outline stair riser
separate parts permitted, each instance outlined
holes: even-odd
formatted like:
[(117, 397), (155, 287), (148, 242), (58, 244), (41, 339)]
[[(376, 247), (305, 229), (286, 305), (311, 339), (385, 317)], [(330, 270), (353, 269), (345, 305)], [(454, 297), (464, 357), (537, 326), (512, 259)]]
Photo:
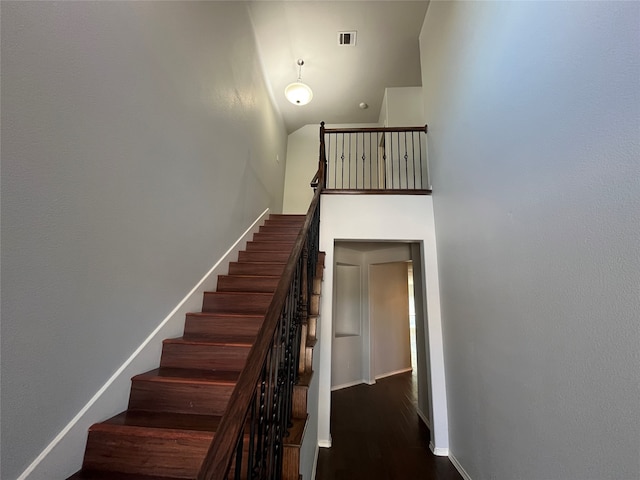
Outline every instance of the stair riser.
[(246, 363), (246, 359), (250, 348), (249, 346), (228, 346), (204, 344), (195, 344), (191, 343), (181, 344), (164, 343), (163, 348), (160, 366), (167, 368), (178, 368), (210, 370), (240, 371)]
[(226, 407), (234, 385), (222, 384), (185, 383), (163, 382), (155, 381), (151, 382), (134, 380), (132, 384), (129, 406), (129, 410), (162, 411), (180, 413), (211, 415), (222, 415)]
[(281, 480), (299, 480), (300, 474), (300, 447), (289, 447), (285, 446), (284, 450), (283, 461), (282, 475)]
[(306, 343), (308, 332), (308, 322), (303, 322), (301, 326), (301, 340), (299, 350), (299, 354), (298, 373), (303, 373), (305, 370), (305, 353)]
[(308, 372), (313, 370), (313, 351), (314, 350), (313, 346), (308, 346), (305, 348), (304, 361), (304, 371)]
[(253, 241), (265, 241), (270, 242), (289, 243), (293, 245), (297, 237), (297, 234), (278, 234), (264, 233), (256, 232), (253, 237)]
[(293, 398), (292, 413), (294, 418), (306, 418), (307, 414), (308, 388), (307, 386), (294, 385)]
[(265, 263), (250, 263), (246, 262), (244, 263), (233, 262), (229, 264), (229, 275), (267, 275), (280, 276), (284, 269), (285, 265), (283, 262)]
[(87, 443), (87, 448), (83, 468), (135, 474), (154, 475), (178, 478), (196, 478), (203, 459), (213, 438), (213, 433), (205, 432), (191, 432), (187, 435), (175, 435), (159, 438), (154, 429), (149, 429), (148, 435), (128, 435), (117, 432), (98, 432), (90, 431)]
[(252, 251), (275, 252), (288, 252), (290, 253), (293, 247), (293, 243), (288, 243), (260, 241), (252, 241), (246, 243), (246, 251)]
[(301, 228), (304, 224), (305, 218), (301, 217), (302, 218), (297, 218), (293, 219), (289, 218), (270, 218), (265, 221), (263, 225), (268, 226), (288, 226)]
[(258, 262), (281, 263), (286, 263), (289, 258), (291, 252), (272, 252), (240, 251), (238, 256), (239, 262)]
[(314, 294), (312, 294), (310, 300), (309, 315), (319, 315), (320, 299), (320, 295)]
[(208, 313), (225, 313), (229, 314), (233, 313), (242, 314), (257, 314), (264, 315), (272, 299), (272, 295), (255, 293), (237, 294), (222, 292), (205, 292), (202, 311)]
[(309, 315), (307, 318), (307, 338), (309, 339), (313, 339), (313, 340), (317, 339), (317, 322), (318, 316), (316, 315)]
[(259, 227), (258, 232), (263, 233), (277, 234), (298, 235), (301, 229), (300, 227), (284, 226), (263, 225)]
[(274, 293), (280, 279), (279, 277), (275, 277), (271, 278), (267, 277), (251, 276), (242, 277), (228, 276), (218, 276), (217, 292), (253, 292)]
[(248, 317), (244, 318), (240, 317), (214, 317), (210, 318), (192, 315), (187, 315), (185, 323), (184, 334), (185, 338), (202, 336), (209, 337), (236, 335), (248, 337), (257, 335), (258, 332), (263, 322), (263, 317)]
[(317, 277), (313, 279), (313, 289), (312, 293), (319, 295), (321, 294), (321, 292), (322, 278), (319, 278)]

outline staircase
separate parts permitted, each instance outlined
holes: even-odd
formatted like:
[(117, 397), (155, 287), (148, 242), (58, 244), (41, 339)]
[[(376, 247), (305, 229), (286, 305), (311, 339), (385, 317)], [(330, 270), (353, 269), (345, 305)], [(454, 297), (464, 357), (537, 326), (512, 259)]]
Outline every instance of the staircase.
[[(128, 409), (104, 422), (93, 425), (89, 430), (82, 470), (71, 476), (68, 480), (157, 480), (196, 479), (249, 352), (256, 339), (266, 312), (304, 220), (305, 215), (271, 215), (239, 254), (238, 261), (230, 263), (228, 275), (219, 276), (216, 292), (204, 292), (202, 312), (187, 314), (183, 337), (164, 341), (159, 368), (133, 377)], [(298, 382), (293, 393), (293, 426), (284, 440), (282, 480), (299, 480), (299, 453), (307, 418), (307, 393), (312, 374), (312, 357), (315, 338), (324, 255), (319, 254), (308, 318), (302, 325)]]

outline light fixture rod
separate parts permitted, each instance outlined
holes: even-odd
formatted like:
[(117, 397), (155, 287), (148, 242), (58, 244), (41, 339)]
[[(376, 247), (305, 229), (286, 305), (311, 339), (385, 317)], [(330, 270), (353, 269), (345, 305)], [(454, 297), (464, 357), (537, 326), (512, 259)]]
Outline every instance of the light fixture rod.
[(304, 62), (302, 59), (298, 59), (297, 62), (298, 67), (299, 65), (298, 78), (298, 82), (301, 82), (301, 71), (303, 64), (304, 66)]

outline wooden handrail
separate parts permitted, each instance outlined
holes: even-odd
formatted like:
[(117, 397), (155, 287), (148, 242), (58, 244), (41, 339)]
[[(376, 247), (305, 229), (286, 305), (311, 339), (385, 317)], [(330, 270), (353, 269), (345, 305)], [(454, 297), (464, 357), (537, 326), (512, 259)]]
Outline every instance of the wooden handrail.
[(324, 128), (324, 133), (355, 133), (372, 132), (370, 133), (379, 132), (423, 132), (427, 133), (428, 129), (427, 125), (416, 127), (378, 127), (356, 128)]
[(315, 212), (319, 205), (323, 182), (323, 170), (321, 168), (316, 175), (319, 182), (301, 230), (297, 237), (293, 248), (267, 311), (256, 341), (249, 352), (245, 367), (242, 371), (231, 395), (227, 407), (204, 460), (197, 478), (199, 480), (220, 480), (226, 478), (232, 463), (238, 442), (243, 432), (262, 371), (269, 354), (288, 293), (312, 223)]

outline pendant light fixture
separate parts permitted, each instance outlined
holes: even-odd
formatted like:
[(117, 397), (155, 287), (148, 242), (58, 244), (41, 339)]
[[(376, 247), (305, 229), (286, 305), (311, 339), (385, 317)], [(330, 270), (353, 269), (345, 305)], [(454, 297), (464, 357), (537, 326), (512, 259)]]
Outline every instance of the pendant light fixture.
[(285, 89), (285, 96), (292, 104), (301, 106), (309, 103), (313, 97), (313, 93), (310, 87), (301, 81), (301, 70), (304, 63), (303, 59), (298, 59), (297, 64), (299, 68), (297, 81), (288, 85)]

